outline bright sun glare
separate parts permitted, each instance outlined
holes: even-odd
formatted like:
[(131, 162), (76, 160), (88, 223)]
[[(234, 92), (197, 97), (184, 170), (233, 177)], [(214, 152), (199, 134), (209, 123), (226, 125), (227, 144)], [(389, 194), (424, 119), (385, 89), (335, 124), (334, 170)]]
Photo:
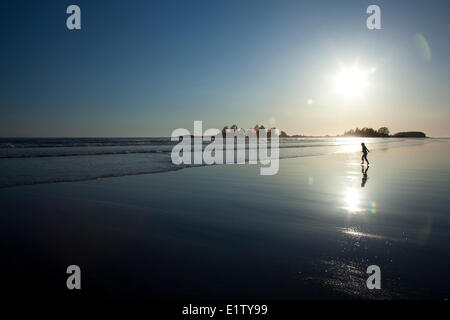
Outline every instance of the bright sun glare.
[(343, 68), (338, 76), (337, 75), (336, 81), (337, 91), (342, 94), (348, 97), (355, 96), (360, 96), (363, 92), (367, 85), (367, 73), (361, 70), (356, 67), (350, 68)]
[(348, 189), (346, 195), (345, 199), (346, 207), (343, 207), (350, 213), (356, 213), (362, 210), (359, 206), (360, 202), (360, 198), (359, 193), (356, 189)]

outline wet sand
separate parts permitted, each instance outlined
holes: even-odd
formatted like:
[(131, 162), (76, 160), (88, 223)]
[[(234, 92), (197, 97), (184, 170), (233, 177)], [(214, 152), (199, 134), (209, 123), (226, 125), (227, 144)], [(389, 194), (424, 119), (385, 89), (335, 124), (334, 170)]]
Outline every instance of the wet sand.
[[(416, 146), (374, 151), (368, 154), (371, 165), (367, 171), (360, 165), (360, 153), (352, 153), (281, 160), (279, 173), (274, 176), (259, 176), (259, 166), (231, 165), (194, 168), (158, 174), (105, 179), (85, 182), (59, 183), (1, 189), (0, 194), (4, 286), (12, 296), (71, 298), (74, 294), (66, 289), (66, 267), (72, 264), (79, 265), (82, 271), (82, 290), (75, 295), (88, 298), (219, 299), (399, 299), (411, 298), (440, 299), (449, 298), (450, 270), (450, 198), (450, 144), (446, 141)], [(366, 267), (376, 264), (381, 268), (382, 290), (368, 290), (366, 286)]]

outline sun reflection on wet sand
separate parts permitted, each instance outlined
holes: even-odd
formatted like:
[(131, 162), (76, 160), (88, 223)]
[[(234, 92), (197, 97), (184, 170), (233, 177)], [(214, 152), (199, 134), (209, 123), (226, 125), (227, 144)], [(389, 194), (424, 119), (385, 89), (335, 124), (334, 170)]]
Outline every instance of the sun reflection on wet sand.
[(382, 240), (395, 241), (406, 241), (406, 239), (388, 237), (379, 235), (366, 233), (360, 232), (352, 228), (338, 228), (338, 230), (345, 234), (355, 238), (366, 238)]
[[(360, 151), (361, 147), (357, 144), (359, 143), (350, 143), (352, 144), (342, 145), (336, 153), (345, 153), (356, 152)], [(356, 139), (355, 140), (356, 142)]]
[(368, 174), (369, 166), (365, 166), (360, 163), (355, 161), (353, 157), (347, 160), (346, 165), (347, 170), (345, 175), (346, 183), (346, 189), (341, 195), (343, 205), (339, 207), (345, 210), (350, 214), (370, 213), (375, 214), (377, 213), (377, 202), (367, 196), (371, 196), (364, 189), (369, 178)]
[(364, 209), (360, 207), (360, 195), (358, 190), (354, 188), (349, 188), (346, 193), (345, 196), (345, 200), (344, 198), (345, 205), (343, 208), (347, 210), (348, 212), (353, 214), (358, 213), (364, 211)]

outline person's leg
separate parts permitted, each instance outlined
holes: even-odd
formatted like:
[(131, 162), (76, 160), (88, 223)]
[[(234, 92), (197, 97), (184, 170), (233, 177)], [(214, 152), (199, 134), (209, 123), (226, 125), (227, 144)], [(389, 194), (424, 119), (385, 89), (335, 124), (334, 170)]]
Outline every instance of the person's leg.
[(361, 163), (364, 164), (364, 155), (365, 157), (364, 153), (361, 158)]
[(369, 162), (367, 158), (367, 154), (365, 154), (364, 157), (367, 163), (368, 165), (369, 163)]

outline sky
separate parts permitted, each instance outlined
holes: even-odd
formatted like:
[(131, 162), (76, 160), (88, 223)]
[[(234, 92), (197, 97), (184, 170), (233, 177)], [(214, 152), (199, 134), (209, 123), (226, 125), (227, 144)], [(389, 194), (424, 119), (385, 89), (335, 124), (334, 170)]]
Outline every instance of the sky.
[[(177, 128), (186, 128), (193, 132), (193, 120), (202, 120), (204, 129), (234, 124), (246, 128), (259, 124), (284, 130), (289, 134), (334, 135), (356, 127), (387, 127), (393, 132), (413, 130), (424, 131), (430, 136), (450, 137), (450, 1), (425, 1), (352, 1), (348, 0), (282, 1), (250, 0), (246, 1), (218, 0), (196, 1), (116, 1), (112, 0), (30, 1), (0, 1), (0, 31), (2, 46), (0, 53), (0, 137), (133, 137), (168, 136)], [(81, 9), (81, 30), (68, 30), (66, 26), (66, 7), (76, 3)], [(381, 10), (381, 30), (369, 30), (366, 26), (367, 6), (377, 4)], [(350, 69), (364, 75), (364, 86), (353, 82), (345, 95), (341, 90), (343, 76)]]

